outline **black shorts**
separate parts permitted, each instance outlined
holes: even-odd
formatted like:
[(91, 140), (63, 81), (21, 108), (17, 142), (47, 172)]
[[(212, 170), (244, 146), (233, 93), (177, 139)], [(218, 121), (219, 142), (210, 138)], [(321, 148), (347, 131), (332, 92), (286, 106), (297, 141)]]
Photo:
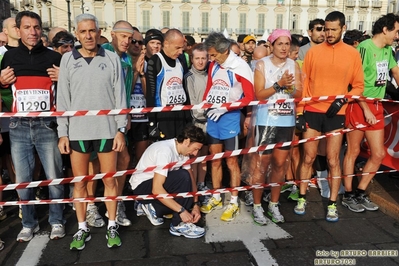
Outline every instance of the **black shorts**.
[(145, 141), (149, 139), (149, 131), (148, 122), (133, 122), (132, 121), (130, 131), (129, 129), (128, 134), (129, 140), (131, 140), (133, 142)]
[(214, 139), (211, 135), (207, 134), (207, 145), (218, 144), (224, 144), (224, 150), (231, 151), (237, 150), (239, 147), (239, 139), (238, 135), (234, 137), (228, 139), (222, 140), (215, 138)]
[(113, 139), (98, 139), (100, 140), (95, 140), (75, 141), (70, 141), (70, 147), (75, 151), (82, 153), (89, 153), (93, 152), (104, 153), (111, 152), (112, 150), (113, 143)]
[(305, 111), (303, 115), (304, 115), (305, 120), (309, 127), (310, 128), (315, 130), (319, 132), (326, 133), (340, 129), (344, 128), (345, 119), (345, 115), (336, 115), (332, 117), (331, 118), (327, 117), (325, 113), (320, 113)]
[(10, 141), (9, 132), (3, 132), (2, 134), (1, 132), (2, 139), (3, 137), (3, 142), (0, 146), (0, 157), (2, 157), (6, 155), (10, 155), (11, 154)]
[[(262, 145), (275, 144), (281, 142), (288, 142), (293, 140), (293, 138), (295, 127), (286, 127), (264, 126), (256, 126), (255, 129), (255, 139), (256, 143), (258, 146)], [(261, 151), (260, 154), (271, 154), (273, 150), (274, 149), (268, 149), (270, 150)], [(289, 150), (292, 146), (285, 146), (283, 147), (278, 148), (284, 150)]]

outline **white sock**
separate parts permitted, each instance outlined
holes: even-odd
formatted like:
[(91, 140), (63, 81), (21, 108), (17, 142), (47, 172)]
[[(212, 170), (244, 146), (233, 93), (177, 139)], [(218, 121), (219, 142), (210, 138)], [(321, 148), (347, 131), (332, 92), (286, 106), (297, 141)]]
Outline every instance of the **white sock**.
[(269, 204), (270, 206), (274, 205), (278, 205), (278, 202), (271, 202), (270, 200)]
[(78, 225), (78, 229), (84, 229), (82, 230), (87, 231), (88, 230), (86, 221), (82, 222), (79, 222)]
[(234, 196), (232, 195), (230, 200), (230, 204), (238, 204), (238, 196)]
[(116, 223), (115, 220), (109, 220), (108, 223), (108, 228), (107, 226), (108, 229), (113, 226), (116, 227)]
[(222, 200), (221, 199), (221, 197), (220, 193), (216, 193), (218, 194), (213, 194), (213, 197), (218, 201)]

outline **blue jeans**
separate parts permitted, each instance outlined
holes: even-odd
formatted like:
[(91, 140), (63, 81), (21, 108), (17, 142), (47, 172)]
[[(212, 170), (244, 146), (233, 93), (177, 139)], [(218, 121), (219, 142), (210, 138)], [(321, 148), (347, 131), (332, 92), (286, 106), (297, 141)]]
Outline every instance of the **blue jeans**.
[[(16, 174), (16, 182), (31, 182), (33, 178), (33, 174), (35, 165), (35, 149), (39, 157), (48, 180), (62, 177), (62, 160), (60, 152), (58, 148), (58, 137), (56, 131), (57, 126), (55, 117), (35, 118), (22, 118), (12, 117), (10, 120), (10, 132), (11, 152)], [(34, 205), (22, 205), (22, 215), (23, 213), (22, 223), (23, 227), (34, 228), (38, 223)], [(56, 224), (64, 224), (63, 213), (64, 204), (49, 204), (49, 218), (48, 220), (51, 225)], [(49, 186), (49, 195), (50, 199), (60, 199), (64, 198), (64, 189), (63, 185), (58, 185), (54, 186)], [(34, 200), (34, 193), (32, 188), (26, 189), (17, 189), (20, 200)]]

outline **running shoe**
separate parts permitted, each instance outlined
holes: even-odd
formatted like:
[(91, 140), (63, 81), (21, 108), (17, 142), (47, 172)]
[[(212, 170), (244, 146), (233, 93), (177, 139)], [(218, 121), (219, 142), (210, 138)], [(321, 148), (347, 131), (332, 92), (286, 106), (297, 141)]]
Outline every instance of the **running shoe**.
[(64, 237), (65, 235), (65, 229), (63, 225), (61, 224), (54, 224), (50, 226), (52, 227), (52, 229), (50, 235), (50, 239), (60, 239)]
[(292, 189), (288, 197), (288, 199), (290, 199), (294, 201), (298, 201), (299, 195), (299, 190), (297, 186), (295, 184), (294, 186), (293, 184)]
[(346, 207), (353, 212), (361, 212), (365, 211), (365, 208), (360, 204), (359, 203), (355, 196), (355, 195), (352, 194), (347, 197), (343, 196), (341, 203), (342, 205)]
[(337, 207), (335, 203), (333, 203), (327, 207), (327, 211), (326, 220), (329, 222), (337, 222), (338, 220), (338, 214)]
[(307, 205), (306, 199), (302, 198), (298, 198), (297, 204), (294, 209), (294, 212), (299, 215), (304, 215), (305, 213), (306, 203)]
[(117, 230), (118, 229), (118, 225), (114, 226), (111, 226), (111, 227), (107, 229), (106, 240), (107, 238), (107, 244), (108, 248), (118, 247), (121, 246), (122, 243)]
[(146, 215), (143, 209), (142, 208), (142, 204), (140, 202), (136, 201), (135, 200), (134, 207), (135, 211), (136, 209), (136, 215), (139, 216), (146, 216)]
[(283, 193), (287, 191), (292, 191), (292, 189), (293, 185), (291, 184), (283, 184), (281, 187), (281, 189), (280, 193)]
[[(208, 201), (209, 201), (211, 197), (212, 199), (212, 195), (203, 195), (205, 196), (200, 196), (200, 199), (204, 205), (206, 205)], [(199, 185), (197, 190), (200, 191), (206, 191), (211, 190), (205, 185)]]
[(368, 196), (364, 194), (360, 194), (357, 198), (358, 203), (363, 206), (366, 210), (371, 211), (375, 211), (379, 209), (378, 205), (377, 205), (370, 200)]
[(253, 191), (245, 191), (245, 204), (246, 206), (250, 206), (253, 205), (253, 200), (254, 202), (253, 195)]
[(0, 206), (0, 221), (1, 221), (7, 218), (7, 215), (5, 211), (4, 210), (3, 206)]
[(26, 242), (30, 241), (33, 237), (34, 234), (38, 232), (40, 228), (39, 225), (37, 225), (33, 228), (29, 228), (25, 227), (24, 226), (18, 235), (16, 240), (19, 242)]
[(0, 239), (0, 251), (4, 249), (5, 245), (5, 242)]
[(207, 203), (206, 205), (201, 206), (200, 211), (203, 213), (209, 213), (214, 210), (220, 209), (224, 208), (223, 207), (222, 199), (221, 198), (218, 202), (213, 196)]
[(105, 222), (102, 217), (99, 213), (98, 211), (98, 207), (94, 204), (88, 204), (87, 207), (86, 216), (86, 220), (89, 226), (95, 227), (99, 228), (104, 226), (105, 224)]
[(268, 192), (264, 192), (264, 196), (263, 199), (265, 202), (269, 202), (271, 198), (271, 192), (270, 191)]
[(255, 206), (257, 207), (253, 207), (252, 212), (252, 216), (254, 220), (254, 222), (260, 225), (266, 225), (268, 219), (265, 217), (263, 208), (260, 206)]
[(125, 206), (123, 201), (118, 201), (117, 208), (116, 219), (116, 223), (117, 223), (122, 226), (129, 226), (131, 225), (131, 221), (127, 218), (125, 211)]
[(268, 214), (271, 218), (274, 223), (284, 223), (285, 221), (284, 217), (281, 214), (279, 210), (278, 203), (273, 203), (269, 202), (268, 209)]
[(176, 226), (170, 225), (170, 227), (169, 231), (172, 235), (179, 236), (183, 236), (187, 238), (199, 238), (205, 235), (205, 229), (196, 225), (192, 223), (187, 223), (181, 222), (180, 224)]
[(155, 226), (162, 225), (164, 222), (163, 218), (158, 218), (155, 210), (151, 203), (147, 204), (142, 204), (142, 208), (150, 222)]
[(228, 221), (233, 221), (235, 218), (239, 213), (239, 208), (238, 204), (232, 203), (231, 203), (224, 209), (226, 210), (222, 213), (221, 220), (223, 221), (230, 222)]
[(83, 250), (85, 247), (85, 242), (88, 242), (91, 238), (90, 230), (88, 228), (86, 231), (83, 229), (79, 229), (77, 233), (74, 234), (73, 239), (73, 240), (70, 245), (70, 250)]

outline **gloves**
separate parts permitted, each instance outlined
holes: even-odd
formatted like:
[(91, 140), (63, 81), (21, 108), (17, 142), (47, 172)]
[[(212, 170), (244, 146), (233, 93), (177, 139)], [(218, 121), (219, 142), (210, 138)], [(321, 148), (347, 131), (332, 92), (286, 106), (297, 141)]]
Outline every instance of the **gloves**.
[(296, 129), (297, 129), (301, 132), (306, 132), (307, 130), (307, 124), (305, 118), (304, 119), (303, 115), (298, 115), (296, 118)]
[(217, 122), (220, 117), (228, 111), (226, 107), (221, 107), (219, 108), (210, 108), (205, 111), (204, 114), (207, 117), (211, 120), (215, 122)]
[(333, 101), (333, 102), (327, 111), (326, 114), (327, 117), (330, 118), (334, 117), (337, 114), (344, 104), (346, 104), (348, 100), (345, 98), (340, 98), (342, 99), (337, 99)]

